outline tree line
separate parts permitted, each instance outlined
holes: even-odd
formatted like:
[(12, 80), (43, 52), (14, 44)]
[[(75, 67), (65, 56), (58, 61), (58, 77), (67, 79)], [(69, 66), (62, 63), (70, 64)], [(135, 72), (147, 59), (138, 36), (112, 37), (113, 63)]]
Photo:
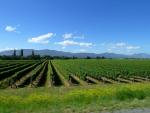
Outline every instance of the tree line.
[(40, 55), (35, 55), (34, 50), (32, 50), (32, 54), (27, 56), (24, 55), (24, 51), (22, 48), (19, 52), (19, 55), (17, 55), (17, 50), (16, 52), (15, 48), (12, 55), (2, 55), (1, 54), (0, 59), (5, 60), (36, 60), (41, 59)]
[[(52, 59), (50, 60), (57, 59), (78, 59), (78, 57), (74, 56), (73, 57), (61, 56), (54, 56), (46, 55), (44, 56), (36, 55), (34, 50), (33, 49), (31, 55), (26, 56), (24, 55), (24, 51), (22, 48), (19, 52), (19, 55), (17, 55), (17, 51), (15, 50), (14, 49), (13, 54), (8, 56), (9, 55), (1, 55), (0, 58), (2, 60), (35, 60), (48, 59)], [(100, 57), (98, 55), (95, 59), (105, 59), (105, 57), (104, 56)], [(88, 56), (84, 59), (93, 59), (92, 57)]]

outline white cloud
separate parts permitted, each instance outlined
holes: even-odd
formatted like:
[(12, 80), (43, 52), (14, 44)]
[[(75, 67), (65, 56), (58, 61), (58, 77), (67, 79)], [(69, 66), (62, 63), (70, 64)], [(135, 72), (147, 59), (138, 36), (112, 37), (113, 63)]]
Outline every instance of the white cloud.
[(142, 48), (139, 46), (127, 46), (126, 49), (130, 50), (134, 50)]
[(66, 33), (61, 36), (66, 40), (71, 39), (71, 38), (74, 39), (84, 39), (84, 35), (78, 35), (71, 33)]
[(49, 33), (42, 35), (28, 39), (28, 42), (33, 43), (40, 43), (44, 44), (49, 43), (49, 39), (55, 36), (57, 34), (52, 33)]
[(127, 44), (123, 42), (120, 42), (115, 44), (117, 47), (125, 47), (126, 45)]
[(66, 49), (65, 45), (64, 47), (63, 45), (62, 49)]
[(65, 41), (55, 43), (63, 46), (68, 46), (77, 45), (78, 43), (74, 41), (69, 40), (65, 40)]
[(92, 43), (82, 42), (78, 42), (70, 40), (65, 40), (61, 42), (57, 42), (54, 44), (58, 44), (65, 47), (66, 46), (76, 46), (89, 47), (93, 45)]
[(17, 28), (12, 26), (6, 26), (5, 29), (5, 31), (10, 32), (15, 32)]
[(68, 39), (73, 37), (73, 34), (71, 33), (66, 33), (61, 36), (65, 39)]
[(82, 46), (89, 47), (93, 45), (92, 43), (80, 42), (82, 43), (78, 43), (78, 45)]
[(102, 43), (101, 46), (104, 46), (107, 50), (109, 52), (114, 52), (126, 54), (127, 53), (131, 53), (141, 48), (142, 47), (138, 46), (130, 45), (124, 42), (119, 42), (117, 43)]
[(76, 39), (84, 39), (85, 38), (84, 35), (74, 35), (73, 38)]

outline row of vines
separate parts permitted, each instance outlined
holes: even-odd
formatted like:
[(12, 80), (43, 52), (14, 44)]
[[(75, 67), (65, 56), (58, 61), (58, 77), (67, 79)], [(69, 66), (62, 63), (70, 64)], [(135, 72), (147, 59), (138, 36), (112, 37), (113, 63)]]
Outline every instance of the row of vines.
[(103, 83), (122, 83), (145, 82), (149, 81), (150, 77), (150, 60), (132, 60), (106, 59), (102, 60), (92, 59), (78, 59), (74, 60), (40, 60), (42, 61), (36, 60), (23, 60), (17, 61), (13, 60), (9, 61), (0, 61), (0, 88), (10, 88), (35, 87), (41, 87), (62, 86), (68, 86), (66, 87), (73, 85), (87, 85), (92, 83), (96, 84)]

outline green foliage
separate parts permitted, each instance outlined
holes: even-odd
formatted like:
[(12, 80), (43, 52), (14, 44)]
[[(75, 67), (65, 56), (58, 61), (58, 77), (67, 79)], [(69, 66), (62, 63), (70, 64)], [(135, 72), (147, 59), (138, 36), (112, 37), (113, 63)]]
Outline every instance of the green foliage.
[(125, 88), (123, 89), (118, 90), (117, 94), (116, 92), (116, 99), (120, 100), (121, 101), (127, 100), (130, 99), (128, 100), (135, 99), (140, 99), (138, 100), (145, 99), (146, 98), (146, 94), (144, 90), (140, 91), (142, 90), (133, 90), (128, 88)]
[(54, 60), (52, 61), (55, 65), (66, 78), (68, 78), (68, 75), (71, 74), (71, 73), (76, 75), (83, 79), (84, 79), (86, 75), (87, 75), (91, 76), (95, 78), (104, 77), (111, 78), (115, 80), (118, 76), (119, 77), (123, 76), (122, 77), (126, 78), (134, 76), (150, 77), (150, 60), (129, 60), (125, 59), (121, 60), (115, 59), (100, 59), (102, 60), (94, 59), (78, 59), (74, 60)]
[[(69, 108), (69, 113), (81, 113), (85, 112), (86, 109), (86, 113), (92, 112), (97, 113), (98, 111), (98, 113), (104, 110), (115, 109), (119, 109), (123, 108), (124, 109), (130, 107), (146, 107), (150, 106), (150, 90), (149, 83), (147, 84), (138, 84), (124, 85), (126, 84), (116, 85), (88, 86), (76, 87), (66, 88), (62, 87), (56, 88), (43, 88), (33, 89), (27, 88), (14, 90), (10, 89), (0, 91), (0, 111), (3, 113), (20, 113), (18, 112), (25, 113), (44, 113), (42, 112), (49, 113), (66, 113)], [(121, 94), (121, 97), (117, 97), (120, 96)], [(143, 97), (141, 96), (144, 95)]]

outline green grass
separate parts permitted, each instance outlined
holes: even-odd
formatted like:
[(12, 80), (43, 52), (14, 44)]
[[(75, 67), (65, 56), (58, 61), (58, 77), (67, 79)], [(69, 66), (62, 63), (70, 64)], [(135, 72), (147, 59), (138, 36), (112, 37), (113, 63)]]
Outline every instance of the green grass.
[(150, 83), (142, 83), (138, 84), (125, 84), (105, 85), (101, 86), (99, 85), (81, 86), (64, 88), (66, 87), (45, 88), (41, 88), (33, 89), (29, 88), (17, 89), (9, 89), (1, 90), (0, 93), (0, 113), (87, 113), (92, 112), (96, 113), (102, 111), (108, 110), (112, 110), (139, 107), (150, 107)]

